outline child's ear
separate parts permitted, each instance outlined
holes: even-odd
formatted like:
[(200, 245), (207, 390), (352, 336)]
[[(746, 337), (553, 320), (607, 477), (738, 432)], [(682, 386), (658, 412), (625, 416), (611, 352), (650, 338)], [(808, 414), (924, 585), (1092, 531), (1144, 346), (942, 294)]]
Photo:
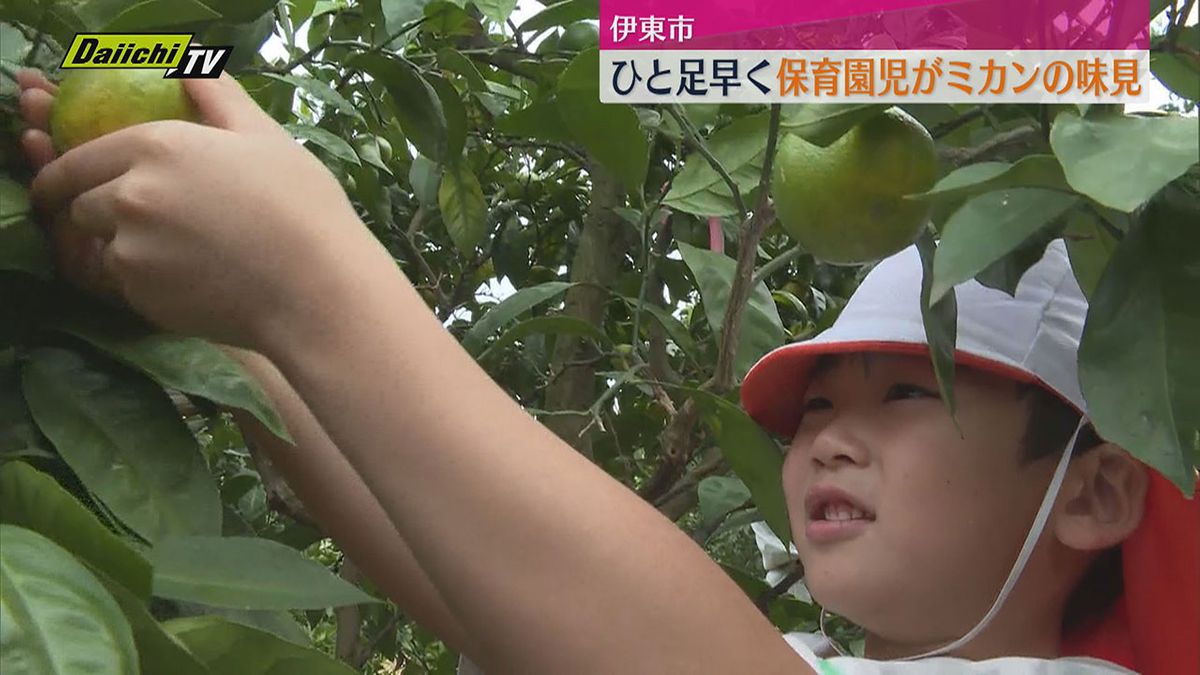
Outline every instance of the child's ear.
[(1130, 535), (1141, 522), (1148, 483), (1146, 468), (1120, 447), (1106, 442), (1073, 459), (1064, 481), (1054, 516), (1054, 529), (1058, 539), (1065, 545), (1076, 550), (1088, 551), (1101, 550), (1117, 545)]

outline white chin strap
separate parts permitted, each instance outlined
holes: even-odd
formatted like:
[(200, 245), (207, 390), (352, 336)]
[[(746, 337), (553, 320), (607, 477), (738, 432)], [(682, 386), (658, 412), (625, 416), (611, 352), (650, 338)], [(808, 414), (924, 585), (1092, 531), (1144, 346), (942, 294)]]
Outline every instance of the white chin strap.
[[(1087, 422), (1087, 417), (1082, 417), (1061, 455), (1054, 474), (1021, 550), (1005, 582), (989, 610), (973, 628), (960, 638), (942, 647), (915, 655), (896, 659), (903, 661), (921, 659), (945, 654), (961, 648), (980, 634), (996, 616), (1014, 588), (1043, 532), (1060, 489), (1078, 436)], [(821, 611), (821, 631), (824, 636), (824, 611)], [(833, 645), (841, 652), (834, 641), (830, 640)]]

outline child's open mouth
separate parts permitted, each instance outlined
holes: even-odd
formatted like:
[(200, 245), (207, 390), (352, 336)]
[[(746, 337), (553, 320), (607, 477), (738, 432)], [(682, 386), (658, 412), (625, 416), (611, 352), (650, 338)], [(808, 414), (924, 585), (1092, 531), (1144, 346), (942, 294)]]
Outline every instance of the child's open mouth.
[(828, 543), (848, 539), (860, 533), (867, 525), (875, 520), (875, 514), (851, 495), (840, 489), (830, 486), (815, 486), (806, 497), (806, 507), (808, 518), (805, 530), (806, 538), (814, 543)]

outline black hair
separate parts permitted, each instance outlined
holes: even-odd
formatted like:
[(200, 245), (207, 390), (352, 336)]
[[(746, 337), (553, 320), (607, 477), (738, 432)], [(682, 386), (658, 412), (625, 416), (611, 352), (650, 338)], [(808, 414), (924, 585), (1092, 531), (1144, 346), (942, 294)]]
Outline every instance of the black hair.
[[(1022, 441), (1022, 462), (1030, 462), (1058, 455), (1069, 441), (1082, 416), (1071, 405), (1038, 384), (1018, 384), (1017, 398), (1029, 400), (1029, 413)], [(1122, 595), (1123, 585), (1121, 551), (1117, 545), (1103, 551), (1095, 557), (1069, 596), (1064, 607), (1062, 627), (1065, 634), (1105, 614)], [(1103, 442), (1089, 423), (1081, 430), (1072, 450), (1073, 456), (1079, 456), (1098, 446)]]

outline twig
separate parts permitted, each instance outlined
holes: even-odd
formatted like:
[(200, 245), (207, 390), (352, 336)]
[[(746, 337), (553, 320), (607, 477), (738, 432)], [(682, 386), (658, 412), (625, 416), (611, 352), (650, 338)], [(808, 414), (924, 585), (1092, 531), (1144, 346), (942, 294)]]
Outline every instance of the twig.
[(716, 156), (711, 152), (706, 143), (695, 128), (678, 109), (676, 105), (669, 105), (664, 108), (680, 126), (690, 144), (707, 160), (710, 165), (719, 175), (730, 190), (740, 218), (744, 218), (747, 210), (739, 188), (731, 176)]
[(804, 254), (804, 250), (798, 243), (783, 253), (762, 266), (755, 274), (751, 282), (752, 289), (780, 270), (784, 268), (794, 260)]
[(941, 160), (953, 166), (960, 166), (983, 158), (1007, 146), (1020, 143), (1038, 135), (1041, 129), (1041, 124), (1032, 124), (998, 133), (976, 146), (963, 148), (944, 148), (938, 153)]
[(930, 130), (931, 136), (936, 139), (941, 138), (978, 119), (984, 117), (984, 108), (981, 106), (968, 111), (954, 118), (936, 126)]
[(769, 198), (769, 192), (775, 151), (780, 127), (781, 104), (773, 104), (771, 110), (766, 152), (759, 184), (759, 199), (754, 212), (742, 227), (736, 270), (723, 322), (716, 372), (705, 388), (723, 394), (733, 383), (733, 364), (739, 339), (740, 327), (747, 299), (752, 288), (750, 284), (759, 242), (764, 231), (774, 216)]
[(755, 604), (764, 615), (768, 614), (770, 603), (780, 596), (804, 576), (804, 569), (801, 563), (796, 561), (793, 568), (781, 580), (765, 591), (755, 600)]

